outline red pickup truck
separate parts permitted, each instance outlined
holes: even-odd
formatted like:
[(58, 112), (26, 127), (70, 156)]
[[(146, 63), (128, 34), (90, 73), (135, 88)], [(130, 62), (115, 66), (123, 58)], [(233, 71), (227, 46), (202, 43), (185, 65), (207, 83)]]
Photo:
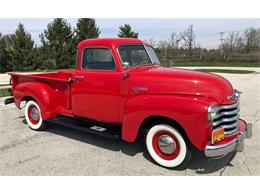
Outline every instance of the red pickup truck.
[(34, 130), (44, 130), (49, 123), (56, 123), (83, 130), (95, 134), (118, 138), (128, 142), (134, 142), (139, 137), (144, 137), (144, 141), (149, 154), (155, 162), (162, 166), (170, 168), (178, 168), (187, 165), (194, 149), (203, 151), (206, 157), (219, 158), (231, 152), (243, 150), (244, 139), (252, 136), (252, 126), (239, 118), (239, 100), (240, 92), (234, 89), (228, 80), (217, 75), (182, 69), (162, 67), (154, 49), (149, 44), (137, 39), (89, 39), (79, 43), (77, 55), (77, 66), (75, 70), (62, 70), (51, 73), (29, 74), (10, 73), (12, 82), (12, 98), (6, 99), (5, 104), (15, 102), (17, 108), (21, 108), (21, 102), (25, 100), (25, 118), (30, 128)]

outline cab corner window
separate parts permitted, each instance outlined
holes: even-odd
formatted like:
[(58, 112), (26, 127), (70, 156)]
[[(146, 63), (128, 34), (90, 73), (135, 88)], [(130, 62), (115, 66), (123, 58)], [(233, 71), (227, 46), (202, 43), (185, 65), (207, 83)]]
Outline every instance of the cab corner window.
[(83, 69), (102, 70), (115, 70), (116, 68), (116, 67), (112, 54), (110, 50), (106, 48), (85, 48), (83, 54), (83, 60), (82, 67)]

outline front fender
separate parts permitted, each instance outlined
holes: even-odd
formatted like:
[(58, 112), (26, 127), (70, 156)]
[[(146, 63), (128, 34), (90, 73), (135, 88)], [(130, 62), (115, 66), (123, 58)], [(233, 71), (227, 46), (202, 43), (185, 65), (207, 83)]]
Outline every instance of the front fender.
[(20, 104), (22, 100), (26, 97), (30, 97), (34, 99), (40, 105), (42, 117), (45, 120), (49, 118), (53, 117), (57, 114), (55, 112), (57, 99), (56, 94), (53, 88), (52, 88), (48, 85), (44, 83), (38, 82), (25, 82), (23, 83), (17, 84), (13, 90), (13, 94), (15, 101), (16, 106), (20, 109)]
[(122, 131), (122, 139), (131, 142), (135, 141), (137, 135), (141, 125), (143, 121), (147, 118), (151, 116), (157, 116), (166, 117), (171, 119), (175, 121), (184, 129), (186, 134), (193, 145), (200, 150), (204, 150), (207, 143), (210, 138), (211, 126), (207, 118), (207, 109), (209, 104), (214, 100), (207, 98), (194, 96), (162, 95), (140, 95), (132, 97), (128, 100), (125, 106)]

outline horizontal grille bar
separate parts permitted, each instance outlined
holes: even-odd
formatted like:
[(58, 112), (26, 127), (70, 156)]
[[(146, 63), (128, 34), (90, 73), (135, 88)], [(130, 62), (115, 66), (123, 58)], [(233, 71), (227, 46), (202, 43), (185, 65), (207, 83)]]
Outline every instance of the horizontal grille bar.
[(237, 127), (234, 129), (229, 131), (225, 131), (224, 134), (228, 136), (232, 135), (238, 132), (238, 128)]
[(219, 109), (220, 110), (224, 109), (228, 109), (237, 108), (239, 106), (239, 102), (238, 100), (235, 104), (225, 105), (220, 106)]
[(237, 121), (239, 117), (239, 115), (237, 115), (231, 118), (224, 118), (213, 123), (214, 126), (216, 126), (222, 123), (227, 122), (237, 122)]
[(230, 111), (225, 111), (218, 114), (217, 114), (215, 119), (216, 119), (225, 115), (234, 115), (239, 113), (240, 109), (238, 107), (237, 109)]
[(222, 128), (229, 129), (237, 127), (237, 123), (232, 123), (234, 124), (227, 125), (223, 125), (219, 127), (212, 129), (214, 130)]

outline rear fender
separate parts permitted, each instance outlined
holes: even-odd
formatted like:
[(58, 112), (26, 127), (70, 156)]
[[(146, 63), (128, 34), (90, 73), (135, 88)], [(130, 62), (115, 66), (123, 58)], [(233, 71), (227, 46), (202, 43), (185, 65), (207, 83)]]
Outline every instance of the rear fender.
[(56, 113), (55, 111), (56, 107), (57, 97), (54, 89), (52, 88), (48, 85), (44, 83), (38, 82), (26, 82), (18, 84), (17, 84), (13, 90), (13, 94), (15, 101), (16, 106), (20, 109), (20, 103), (27, 98), (32, 98), (40, 105), (42, 117), (45, 120), (49, 118), (55, 117)]
[(123, 123), (122, 132), (122, 139), (129, 142), (134, 142), (137, 136), (139, 130), (143, 121), (147, 118), (153, 116), (159, 116), (169, 118), (177, 122), (184, 130), (191, 143), (197, 148), (201, 150), (204, 150), (207, 143), (210, 138), (210, 132), (211, 126), (207, 118), (207, 110), (209, 103), (209, 98), (204, 98), (189, 96), (161, 95), (138, 95), (140, 96), (135, 96), (128, 100), (125, 106)]

